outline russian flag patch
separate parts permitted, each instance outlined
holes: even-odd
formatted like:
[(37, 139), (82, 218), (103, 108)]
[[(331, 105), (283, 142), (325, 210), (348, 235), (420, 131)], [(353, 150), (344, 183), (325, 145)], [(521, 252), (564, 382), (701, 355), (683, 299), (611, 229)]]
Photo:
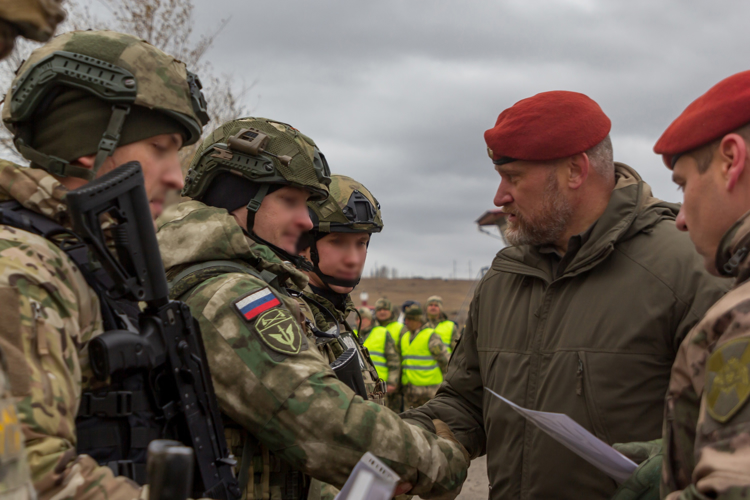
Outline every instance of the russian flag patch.
[(235, 302), (235, 306), (242, 317), (249, 321), (253, 319), (262, 313), (268, 310), (281, 305), (280, 300), (266, 287), (243, 298)]

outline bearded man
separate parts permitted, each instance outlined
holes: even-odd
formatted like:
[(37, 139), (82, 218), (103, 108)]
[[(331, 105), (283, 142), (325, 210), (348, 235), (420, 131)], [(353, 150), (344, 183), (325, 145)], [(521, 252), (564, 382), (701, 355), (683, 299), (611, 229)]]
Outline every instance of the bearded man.
[(484, 133), (490, 155), (501, 179), (494, 203), (505, 210), (509, 221), (506, 236), (511, 245), (500, 252), (475, 291), (463, 337), (454, 352), (444, 382), (434, 399), (402, 416), (429, 429), (433, 418), (445, 421), (473, 458), (487, 453), (491, 499), (606, 499), (616, 490), (616, 482), (524, 420), (507, 405), (486, 393), (485, 387), (528, 409), (566, 414), (607, 443), (653, 440), (661, 436), (663, 400), (672, 364), (682, 339), (710, 306), (725, 293), (729, 284), (708, 274), (686, 236), (674, 226), (679, 206), (653, 198), (650, 188), (631, 167), (613, 162), (609, 119), (594, 101), (580, 93), (553, 91), (522, 100), (500, 114), (495, 127)]

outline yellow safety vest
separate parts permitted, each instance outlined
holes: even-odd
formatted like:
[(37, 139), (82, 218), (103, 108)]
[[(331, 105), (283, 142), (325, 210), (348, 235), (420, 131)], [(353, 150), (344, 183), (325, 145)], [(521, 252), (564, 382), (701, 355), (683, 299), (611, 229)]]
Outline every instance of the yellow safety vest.
[(452, 352), (452, 339), (455, 325), (452, 321), (448, 320), (444, 320), (438, 324), (435, 328), (435, 332), (439, 334), (449, 354), (453, 353)]
[(402, 337), (400, 342), (402, 359), (402, 385), (410, 384), (416, 386), (430, 386), (442, 384), (443, 376), (436, 359), (434, 358), (429, 349), (429, 341), (435, 330), (427, 327), (422, 329), (412, 341), (411, 337), (411, 333), (405, 333)]
[(389, 333), (385, 326), (376, 326), (371, 331), (364, 343), (364, 347), (368, 350), (372, 361), (377, 371), (379, 378), (387, 382), (389, 371), (386, 362), (385, 351), (386, 337)]
[(395, 343), (398, 345), (402, 330), (404, 329), (404, 325), (397, 321), (393, 321), (385, 327), (390, 333)]

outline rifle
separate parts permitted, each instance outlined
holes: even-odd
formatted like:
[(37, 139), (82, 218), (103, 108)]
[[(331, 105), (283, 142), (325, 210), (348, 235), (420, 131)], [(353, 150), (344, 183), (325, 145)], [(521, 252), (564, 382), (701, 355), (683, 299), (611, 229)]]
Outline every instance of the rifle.
[[(74, 230), (86, 243), (113, 282), (105, 291), (111, 298), (145, 302), (145, 307), (138, 317), (138, 334), (125, 330), (109, 330), (89, 342), (89, 354), (94, 375), (100, 380), (137, 371), (146, 372), (155, 404), (165, 421), (165, 427), (171, 430), (184, 445), (192, 447), (195, 453), (195, 472), (192, 491), (193, 498), (208, 497), (220, 500), (236, 500), (241, 493), (233, 472), (234, 461), (227, 448), (222, 421), (209, 372), (204, 346), (198, 325), (186, 304), (168, 299), (168, 286), (156, 238), (140, 164), (131, 161), (66, 195)], [(103, 220), (112, 225), (106, 229), (112, 237), (106, 238), (102, 224)]]

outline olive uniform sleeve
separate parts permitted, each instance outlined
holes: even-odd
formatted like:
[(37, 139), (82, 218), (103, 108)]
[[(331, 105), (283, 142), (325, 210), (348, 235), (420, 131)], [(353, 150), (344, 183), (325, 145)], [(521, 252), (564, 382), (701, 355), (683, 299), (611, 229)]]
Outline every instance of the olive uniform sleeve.
[(130, 500), (138, 497), (142, 489), (135, 483), (123, 477), (115, 478), (109, 468), (100, 466), (89, 456), (76, 454), (75, 419), (81, 394), (82, 380), (82, 366), (87, 364), (85, 349), (87, 341), (102, 330), (98, 299), (84, 281), (79, 271), (60, 250), (40, 237), (5, 227), (0, 231), (0, 305), (3, 314), (0, 323), (0, 345), (7, 359), (12, 393), (17, 402), (18, 414), (24, 436), (32, 480), (40, 499)]
[(452, 356), (448, 370), (443, 382), (435, 397), (423, 406), (404, 412), (401, 417), (426, 429), (434, 430), (432, 419), (439, 419), (446, 423), (473, 459), (486, 453), (486, 436), (483, 423), (482, 407), (484, 392), (479, 366), (476, 338), (477, 305), (481, 287), (481, 282), (471, 304), (466, 326), (463, 336)]
[(439, 334), (433, 332), (430, 338), (428, 345), (430, 352), (437, 362), (444, 376), (446, 374), (450, 357), (446, 347)]
[(388, 369), (388, 380), (386, 381), (388, 385), (398, 386), (401, 378), (401, 360), (400, 353), (398, 352), (396, 344), (390, 333), (386, 331), (385, 351), (386, 365)]
[(269, 303), (281, 302), (260, 314), (243, 306), (250, 297), (268, 297), (270, 290), (264, 283), (248, 275), (230, 274), (204, 282), (186, 301), (199, 322), (220, 407), (230, 418), (247, 430), (274, 454), (312, 477), (340, 488), (362, 455), (368, 450), (383, 460), (405, 480), (415, 485), (413, 492), (426, 498), (456, 490), (465, 478), (468, 464), (455, 444), (403, 422), (387, 408), (364, 400), (339, 381), (313, 345), (309, 345), (299, 323), (299, 311), (295, 301), (274, 295)]

